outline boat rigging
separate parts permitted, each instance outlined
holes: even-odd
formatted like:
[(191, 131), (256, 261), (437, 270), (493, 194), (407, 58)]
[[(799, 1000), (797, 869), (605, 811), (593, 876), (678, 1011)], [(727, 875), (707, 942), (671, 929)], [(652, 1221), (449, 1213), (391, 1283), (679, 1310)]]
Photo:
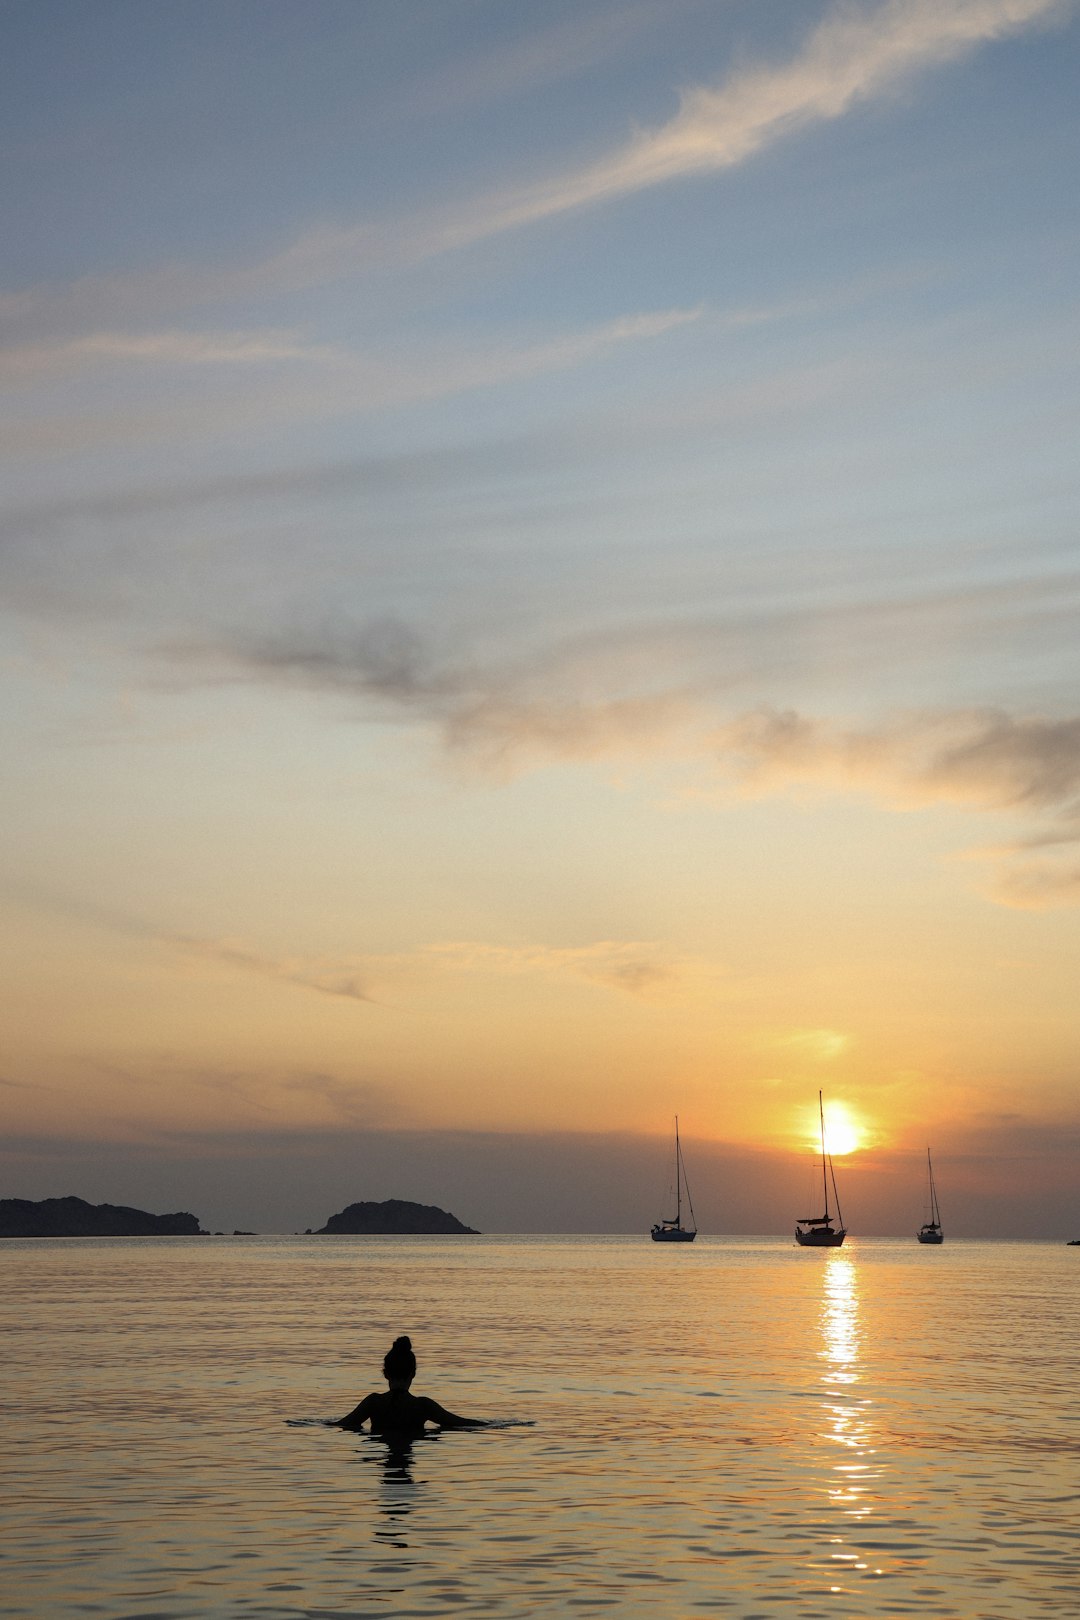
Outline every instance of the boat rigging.
[(917, 1234), (917, 1238), (920, 1244), (929, 1245), (940, 1245), (944, 1241), (929, 1146), (927, 1150), (928, 1186), (930, 1218), (922, 1225)]
[[(686, 1177), (679, 1136), (678, 1119), (676, 1115), (675, 1120), (675, 1180), (676, 1210), (674, 1218), (662, 1220), (651, 1227), (651, 1237), (654, 1242), (693, 1242), (697, 1234), (696, 1220)], [(693, 1226), (687, 1227), (682, 1224), (681, 1211), (683, 1187)]]
[[(821, 1247), (838, 1247), (842, 1245), (846, 1236), (846, 1230), (843, 1225), (831, 1154), (826, 1153), (822, 1094), (819, 1089), (819, 1110), (821, 1141), (821, 1161), (824, 1202), (824, 1212), (822, 1216), (799, 1218), (795, 1228), (795, 1240), (800, 1246)], [(829, 1186), (831, 1181), (838, 1225), (833, 1226), (829, 1206)]]

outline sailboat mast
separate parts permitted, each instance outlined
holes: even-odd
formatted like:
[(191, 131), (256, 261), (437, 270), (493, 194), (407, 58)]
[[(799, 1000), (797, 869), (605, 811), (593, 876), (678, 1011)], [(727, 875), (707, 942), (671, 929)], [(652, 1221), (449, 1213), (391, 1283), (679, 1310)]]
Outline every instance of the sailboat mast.
[(828, 1194), (828, 1183), (826, 1171), (826, 1159), (822, 1093), (819, 1089), (819, 1109), (821, 1136), (823, 1189), (824, 1197), (824, 1213), (827, 1221), (829, 1215)]
[(843, 1226), (843, 1218), (840, 1206), (838, 1192), (836, 1184), (834, 1168), (831, 1153), (828, 1157), (829, 1174), (832, 1185), (838, 1225)]
[(675, 1116), (675, 1158), (677, 1213), (676, 1218), (677, 1225), (681, 1225), (681, 1179), (678, 1121), (678, 1116)]
[(927, 1150), (928, 1170), (928, 1176), (931, 1206), (930, 1217), (933, 1224), (939, 1224), (939, 1219), (936, 1195), (936, 1190), (934, 1182), (930, 1152), (929, 1146)]

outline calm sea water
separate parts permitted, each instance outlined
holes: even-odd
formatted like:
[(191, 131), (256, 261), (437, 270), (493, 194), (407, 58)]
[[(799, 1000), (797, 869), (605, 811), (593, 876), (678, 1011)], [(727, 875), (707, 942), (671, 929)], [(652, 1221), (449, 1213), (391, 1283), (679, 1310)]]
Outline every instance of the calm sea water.
[[(864, 1617), (909, 1615), (987, 1620), (1080, 1615), (1080, 1251), (1057, 1244), (857, 1241), (828, 1254), (796, 1250), (786, 1239), (708, 1239), (667, 1249), (642, 1238), (317, 1239), (273, 1238), (7, 1242), (0, 1247), (4, 1398), (10, 1467), (3, 1497), (0, 1614), (57, 1617), (573, 1615)], [(532, 1422), (426, 1438), (397, 1456), (382, 1441), (296, 1420), (340, 1415), (380, 1381), (381, 1355), (398, 1332), (411, 1333), (422, 1365), (415, 1388), (462, 1412)]]

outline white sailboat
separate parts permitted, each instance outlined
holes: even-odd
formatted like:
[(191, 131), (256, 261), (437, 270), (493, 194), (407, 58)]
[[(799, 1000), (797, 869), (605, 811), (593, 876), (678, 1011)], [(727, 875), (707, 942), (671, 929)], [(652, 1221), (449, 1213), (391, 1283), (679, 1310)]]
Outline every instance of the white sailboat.
[[(821, 1156), (824, 1202), (824, 1212), (822, 1216), (799, 1218), (795, 1230), (795, 1240), (800, 1246), (823, 1247), (838, 1247), (842, 1245), (846, 1236), (846, 1230), (843, 1225), (831, 1156), (826, 1154), (822, 1094), (819, 1090), (819, 1113), (821, 1128)], [(837, 1227), (833, 1227), (829, 1206), (829, 1184), (831, 1180), (836, 1211)]]
[(929, 1147), (927, 1153), (929, 1205), (930, 1219), (922, 1225), (917, 1234), (919, 1244), (940, 1245), (944, 1240)]
[[(697, 1234), (696, 1221), (686, 1178), (679, 1137), (678, 1120), (676, 1115), (675, 1122), (675, 1177), (676, 1211), (674, 1218), (662, 1220), (651, 1227), (651, 1237), (654, 1242), (693, 1242)], [(687, 1227), (682, 1224), (681, 1209), (683, 1188), (684, 1188), (693, 1226)]]

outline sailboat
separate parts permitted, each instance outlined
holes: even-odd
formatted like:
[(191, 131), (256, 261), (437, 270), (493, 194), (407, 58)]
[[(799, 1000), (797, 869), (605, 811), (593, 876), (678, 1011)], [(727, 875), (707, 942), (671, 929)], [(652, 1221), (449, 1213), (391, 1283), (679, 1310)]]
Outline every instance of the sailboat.
[(917, 1234), (919, 1244), (941, 1245), (944, 1240), (930, 1155), (930, 1151), (928, 1146), (927, 1154), (930, 1219), (922, 1225)]
[[(821, 1156), (824, 1202), (824, 1212), (822, 1216), (798, 1219), (795, 1230), (795, 1240), (800, 1246), (823, 1247), (840, 1247), (847, 1235), (843, 1225), (831, 1156), (826, 1154), (822, 1094), (819, 1090), (819, 1113), (821, 1128)], [(837, 1227), (833, 1226), (829, 1209), (829, 1184), (831, 1180), (836, 1209)]]
[[(654, 1242), (693, 1242), (697, 1234), (696, 1222), (686, 1177), (679, 1137), (678, 1120), (676, 1115), (675, 1122), (675, 1176), (676, 1212), (673, 1219), (664, 1219), (652, 1226), (651, 1237)], [(684, 1228), (681, 1217), (682, 1189), (685, 1188), (692, 1226)]]

